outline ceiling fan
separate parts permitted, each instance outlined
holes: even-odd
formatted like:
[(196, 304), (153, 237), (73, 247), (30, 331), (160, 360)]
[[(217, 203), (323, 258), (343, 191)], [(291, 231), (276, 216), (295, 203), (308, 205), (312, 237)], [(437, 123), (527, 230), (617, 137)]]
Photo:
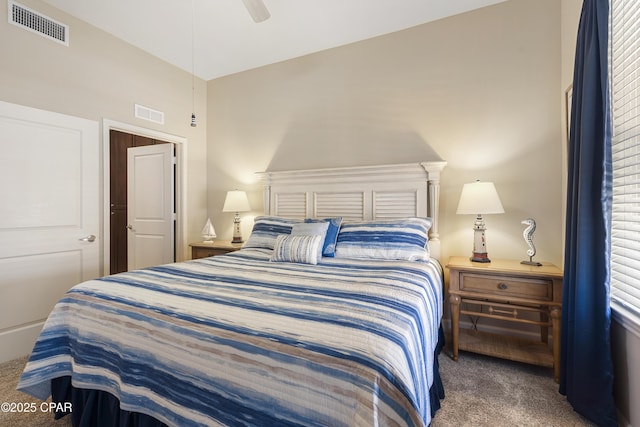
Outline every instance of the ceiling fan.
[(255, 22), (258, 23), (266, 20), (270, 17), (270, 13), (262, 0), (242, 0), (249, 13), (252, 17)]

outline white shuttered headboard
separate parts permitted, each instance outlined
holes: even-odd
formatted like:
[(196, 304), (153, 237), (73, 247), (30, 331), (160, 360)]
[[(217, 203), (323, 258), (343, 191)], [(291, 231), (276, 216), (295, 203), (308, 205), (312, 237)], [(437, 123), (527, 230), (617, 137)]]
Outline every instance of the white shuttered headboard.
[(440, 238), (438, 230), (440, 185), (440, 174), (447, 163), (443, 161), (373, 166), (346, 167), (323, 169), (265, 172), (257, 174), (261, 177), (264, 188), (264, 198), (265, 214), (276, 216), (298, 218), (321, 218), (342, 216), (345, 221), (354, 221), (411, 217), (430, 217), (433, 221), (429, 236), (430, 251), (433, 257), (440, 258)]

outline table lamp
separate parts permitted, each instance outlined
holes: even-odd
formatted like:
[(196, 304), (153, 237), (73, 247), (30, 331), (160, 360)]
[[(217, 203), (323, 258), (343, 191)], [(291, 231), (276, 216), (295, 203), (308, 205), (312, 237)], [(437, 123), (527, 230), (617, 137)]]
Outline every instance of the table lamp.
[(228, 191), (225, 200), (223, 207), (223, 212), (235, 212), (234, 225), (234, 229), (232, 243), (242, 243), (243, 241), (240, 228), (240, 219), (239, 212), (249, 211), (250, 207), (247, 196), (245, 191), (235, 190), (231, 191)]
[(482, 215), (504, 213), (504, 210), (499, 196), (493, 183), (477, 181), (473, 183), (464, 184), (457, 209), (456, 214), (475, 214), (476, 218), (474, 225), (474, 239), (473, 254), (470, 261), (477, 262), (486, 263), (490, 262), (487, 251), (485, 234), (486, 228)]

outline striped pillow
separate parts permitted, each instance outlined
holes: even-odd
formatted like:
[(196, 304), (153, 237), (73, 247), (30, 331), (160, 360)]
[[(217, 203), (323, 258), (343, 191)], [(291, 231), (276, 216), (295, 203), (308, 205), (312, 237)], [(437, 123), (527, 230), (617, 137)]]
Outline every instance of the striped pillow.
[(254, 225), (250, 236), (243, 246), (245, 248), (260, 248), (273, 249), (275, 244), (276, 239), (279, 235), (290, 234), (294, 224), (305, 222), (301, 219), (296, 219), (268, 216), (259, 216), (254, 219)]
[[(326, 240), (326, 236), (329, 223), (327, 222), (311, 223), (307, 223), (305, 220), (305, 223), (299, 224), (295, 224), (292, 228), (291, 235), (320, 235), (324, 243)], [(323, 250), (324, 246), (322, 246), (320, 253), (319, 251), (317, 262), (320, 262), (323, 255)]]
[(430, 218), (407, 218), (403, 219), (347, 223), (343, 224), (338, 235), (335, 258), (366, 258), (396, 260), (429, 260), (428, 241), (428, 232), (432, 223)]
[(271, 261), (280, 262), (289, 262), (311, 264), (317, 264), (318, 260), (321, 256), (322, 245), (324, 240), (323, 236), (319, 235), (279, 235), (276, 240), (274, 249), (270, 259)]

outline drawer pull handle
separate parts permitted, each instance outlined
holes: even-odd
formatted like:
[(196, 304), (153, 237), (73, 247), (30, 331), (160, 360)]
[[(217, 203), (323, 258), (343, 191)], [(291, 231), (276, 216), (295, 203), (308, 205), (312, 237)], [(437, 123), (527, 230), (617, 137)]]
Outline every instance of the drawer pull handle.
[(497, 287), (502, 290), (506, 290), (508, 287), (508, 285), (506, 283), (502, 282), (498, 284)]

